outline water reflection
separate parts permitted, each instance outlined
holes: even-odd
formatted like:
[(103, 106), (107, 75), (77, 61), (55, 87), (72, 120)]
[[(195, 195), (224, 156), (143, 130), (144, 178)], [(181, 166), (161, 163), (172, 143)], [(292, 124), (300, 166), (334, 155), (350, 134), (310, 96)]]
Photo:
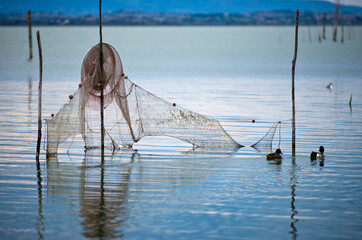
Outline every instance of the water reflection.
[[(128, 187), (131, 175), (131, 165), (135, 158), (139, 157), (137, 151), (129, 152), (118, 154), (117, 159), (113, 159), (114, 156), (102, 163), (97, 151), (86, 151), (83, 161), (76, 167), (77, 162), (71, 158), (70, 163), (60, 163), (56, 156), (48, 159), (48, 190), (50, 194), (73, 196), (79, 194), (80, 204), (80, 210), (79, 215), (82, 219), (80, 223), (83, 226), (82, 235), (88, 238), (122, 238), (124, 223), (128, 218), (127, 199)], [(119, 163), (125, 159), (128, 163)], [(75, 187), (77, 181), (80, 187)], [(39, 201), (42, 199), (40, 195)]]
[(42, 186), (42, 178), (40, 165), (39, 161), (36, 161), (37, 175), (37, 183), (38, 189), (37, 187), (38, 193), (38, 214), (36, 224), (36, 229), (39, 239), (44, 239), (43, 234), (43, 233), (45, 230), (44, 218), (43, 213), (43, 205)]
[(274, 159), (272, 160), (267, 160), (268, 164), (273, 165), (281, 165), (282, 163), (282, 159)]
[(30, 77), (28, 80), (28, 127), (30, 128), (32, 121), (32, 80)]
[(217, 158), (221, 156), (224, 157), (232, 157), (232, 154), (238, 152), (238, 150), (241, 148), (214, 148), (198, 147), (194, 147), (191, 149), (186, 151), (182, 151), (183, 154), (186, 155), (193, 157), (193, 158), (202, 156), (204, 158)]
[(290, 180), (291, 186), (291, 213), (291, 221), (290, 225), (291, 229), (289, 232), (292, 236), (292, 238), (293, 240), (297, 239), (298, 234), (297, 231), (296, 223), (298, 222), (298, 218), (295, 216), (299, 213), (298, 212), (296, 209), (295, 203), (296, 191), (296, 185), (298, 182), (298, 177), (297, 173), (298, 167), (296, 164), (295, 159), (294, 157), (292, 160), (292, 167), (290, 172), (291, 176)]
[[(98, 167), (88, 167), (87, 164), (91, 157), (86, 156), (81, 169), (80, 182), (80, 206), (81, 204), (80, 216), (84, 219), (81, 223), (83, 227), (82, 235), (89, 238), (119, 238), (123, 237), (122, 229), (128, 217), (127, 204), (127, 198), (128, 186), (130, 179), (131, 169), (130, 165), (125, 165), (122, 170), (122, 172), (114, 174), (114, 169), (106, 168), (104, 164), (102, 164)], [(136, 155), (136, 153), (132, 153), (131, 163), (133, 162)]]
[(295, 217), (298, 213), (296, 209), (295, 203), (295, 199), (296, 193), (295, 195), (296, 188), (296, 184), (292, 184), (291, 187), (291, 212), (292, 210), (291, 218), (291, 222), (290, 227), (293, 229), (288, 232), (291, 234), (292, 234), (292, 240), (297, 239), (298, 234), (297, 233), (297, 229), (295, 224), (298, 222), (298, 219)]
[(321, 159), (312, 159), (310, 160), (311, 162), (312, 167), (313, 166), (317, 165), (318, 162), (320, 167), (324, 167), (324, 165), (325, 159), (323, 158)]

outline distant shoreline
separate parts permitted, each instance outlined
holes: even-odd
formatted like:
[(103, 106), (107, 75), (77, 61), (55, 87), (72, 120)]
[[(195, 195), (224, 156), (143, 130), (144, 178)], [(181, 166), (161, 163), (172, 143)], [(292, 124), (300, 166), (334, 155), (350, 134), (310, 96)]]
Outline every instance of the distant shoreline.
[[(148, 13), (133, 11), (121, 11), (104, 13), (102, 20), (104, 26), (249, 26), (274, 26), (272, 25), (286, 26), (295, 24), (295, 11), (284, 10), (282, 11), (265, 11), (250, 13), (231, 13), (199, 14), (182, 14), (160, 13)], [(34, 12), (32, 15), (32, 24), (39, 26), (94, 26), (98, 25), (98, 14), (79, 14), (75, 15), (58, 13), (44, 12)], [(27, 13), (2, 13), (0, 16), (0, 26), (25, 26), (28, 24), (27, 19)], [(300, 25), (322, 25), (323, 17), (323, 13), (303, 12), (300, 15)], [(343, 19), (344, 25), (362, 25), (362, 14), (354, 13), (343, 13)], [(334, 25), (335, 13), (330, 12), (326, 14), (326, 25)]]

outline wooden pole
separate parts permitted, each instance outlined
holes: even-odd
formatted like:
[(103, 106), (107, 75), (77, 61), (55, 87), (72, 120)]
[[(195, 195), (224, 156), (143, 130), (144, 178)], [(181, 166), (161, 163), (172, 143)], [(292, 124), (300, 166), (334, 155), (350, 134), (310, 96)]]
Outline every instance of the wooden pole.
[(312, 42), (312, 38), (311, 27), (311, 23), (309, 15), (307, 18), (308, 30), (309, 42)]
[(102, 0), (99, 0), (99, 31), (100, 39), (99, 48), (100, 68), (100, 86), (101, 94), (100, 105), (101, 129), (101, 159), (103, 164), (104, 158), (104, 132), (105, 134), (104, 125), (104, 106), (103, 79), (103, 54), (102, 47), (103, 43), (102, 38), (102, 22), (101, 18), (102, 12)]
[(337, 40), (338, 23), (339, 13), (339, 0), (335, 0), (336, 9), (335, 12), (335, 19), (334, 26), (333, 37), (333, 41), (336, 42)]
[(344, 4), (343, 0), (342, 1), (342, 3), (340, 8), (341, 8), (340, 14), (341, 22), (341, 43), (344, 43), (344, 24), (343, 9), (343, 4)]
[(32, 11), (28, 10), (28, 30), (29, 46), (29, 59), (32, 59), (33, 58), (32, 45), (32, 29), (31, 16), (31, 12)]
[(320, 27), (319, 16), (319, 15), (316, 10), (314, 3), (314, 1), (312, 0), (312, 4), (314, 12), (314, 15), (317, 23), (318, 29), (318, 41), (321, 42), (322, 40), (319, 25)]
[(326, 13), (325, 11), (323, 14), (323, 32), (322, 37), (325, 41), (326, 37), (326, 16), (327, 18)]
[(292, 156), (295, 157), (296, 137), (295, 121), (295, 86), (294, 82), (295, 70), (295, 66), (297, 58), (298, 40), (298, 28), (299, 14), (299, 10), (296, 10), (296, 18), (295, 37), (295, 42), (294, 57), (292, 61)]
[(36, 157), (37, 165), (39, 162), (40, 146), (41, 142), (41, 138), (42, 132), (41, 133), (42, 123), (41, 119), (42, 111), (42, 50), (41, 45), (40, 34), (38, 30), (37, 32), (37, 39), (39, 55), (39, 76), (38, 95), (38, 135), (37, 142)]

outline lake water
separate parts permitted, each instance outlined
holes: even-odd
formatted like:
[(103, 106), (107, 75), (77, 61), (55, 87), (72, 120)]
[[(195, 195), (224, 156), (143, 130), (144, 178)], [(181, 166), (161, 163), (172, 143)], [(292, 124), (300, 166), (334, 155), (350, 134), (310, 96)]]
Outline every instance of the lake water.
[[(301, 28), (296, 69), (296, 118), (297, 138), (296, 158), (291, 158), (291, 64), (294, 48), (294, 27), (103, 27), (103, 39), (115, 47), (121, 57), (125, 71), (131, 80), (152, 93), (187, 109), (217, 118), (228, 133), (242, 145), (249, 146), (259, 140), (275, 122), (282, 121), (280, 146), (285, 156), (280, 163), (267, 161), (264, 155), (247, 146), (234, 152), (193, 150), (189, 144), (168, 137), (146, 137), (129, 149), (120, 150), (113, 155), (107, 150), (105, 163), (101, 164), (99, 150), (84, 152), (81, 137), (76, 137), (67, 155), (70, 142), (61, 145), (58, 156), (47, 160), (43, 140), (39, 166), (36, 165), (38, 63), (36, 37), (33, 38), (34, 60), (28, 61), (27, 27), (0, 27), (0, 239), (85, 239), (89, 238), (148, 239), (362, 239), (362, 27), (345, 28), (345, 44), (332, 42), (332, 30), (327, 28), (327, 40), (321, 43), (317, 41), (318, 28)], [(82, 60), (88, 49), (98, 41), (98, 29), (94, 27), (33, 27), (34, 32), (40, 29), (44, 63), (43, 86), (43, 118), (49, 118), (51, 113), (56, 113), (78, 87)], [(311, 161), (309, 155), (312, 150), (316, 151), (321, 144), (326, 148), (324, 161)], [(272, 149), (278, 147), (278, 133)], [(334, 89), (325, 88), (332, 81)], [(351, 109), (348, 101), (353, 93)]]

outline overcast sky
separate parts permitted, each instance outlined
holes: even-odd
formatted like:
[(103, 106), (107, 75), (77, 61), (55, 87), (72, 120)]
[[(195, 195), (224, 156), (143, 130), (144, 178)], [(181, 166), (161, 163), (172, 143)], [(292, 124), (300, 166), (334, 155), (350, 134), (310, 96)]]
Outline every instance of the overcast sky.
[[(344, 2), (345, 5), (349, 5), (358, 6), (362, 7), (362, 0), (340, 0), (340, 2)], [(327, 1), (335, 3), (335, 0), (325, 0), (323, 1)]]

